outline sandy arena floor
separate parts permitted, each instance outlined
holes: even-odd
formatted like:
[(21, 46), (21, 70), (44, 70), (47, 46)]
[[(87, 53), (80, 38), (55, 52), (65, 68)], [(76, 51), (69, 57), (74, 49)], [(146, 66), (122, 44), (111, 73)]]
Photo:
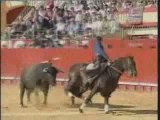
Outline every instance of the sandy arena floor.
[(92, 100), (93, 100), (93, 104), (86, 107), (83, 114), (79, 113), (78, 108), (78, 107), (82, 101), (83, 100), (77, 99), (76, 100), (76, 105), (72, 106), (71, 106), (69, 97), (64, 94), (64, 92), (63, 87), (59, 86), (57, 86), (54, 88), (50, 89), (48, 98), (48, 102), (47, 106), (42, 105), (42, 99), (43, 95), (41, 93), (39, 101), (35, 98), (34, 93), (32, 96), (32, 104), (27, 104), (26, 100), (26, 96), (25, 94), (24, 100), (24, 104), (28, 106), (27, 108), (21, 108), (19, 104), (19, 86), (17, 85), (2, 85), (1, 88), (1, 100), (2, 120), (157, 120), (157, 93), (153, 92), (148, 93), (142, 92), (132, 92), (120, 91), (118, 90), (113, 93), (111, 98), (110, 99), (110, 108), (112, 112), (108, 113), (109, 114), (104, 114), (103, 107), (103, 98), (99, 95), (95, 95)]

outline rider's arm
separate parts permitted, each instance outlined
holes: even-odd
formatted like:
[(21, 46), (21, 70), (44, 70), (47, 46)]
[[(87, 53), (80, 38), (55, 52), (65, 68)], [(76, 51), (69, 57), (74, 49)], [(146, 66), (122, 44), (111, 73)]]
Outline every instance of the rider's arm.
[(105, 58), (108, 59), (108, 57), (105, 52), (103, 48), (101, 46), (99, 42), (96, 42), (94, 47), (94, 51), (96, 55), (101, 55)]

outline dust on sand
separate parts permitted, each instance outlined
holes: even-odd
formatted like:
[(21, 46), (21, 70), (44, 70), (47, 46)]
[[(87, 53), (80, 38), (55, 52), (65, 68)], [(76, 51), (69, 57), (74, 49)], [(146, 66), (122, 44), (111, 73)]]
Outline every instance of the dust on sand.
[[(27, 105), (27, 108), (21, 108), (20, 104), (19, 103), (19, 86), (17, 85), (1, 85), (1, 100), (2, 120), (57, 120), (101, 120), (105, 119), (110, 120), (157, 120), (157, 92), (144, 92), (126, 91), (122, 91), (118, 90), (113, 93), (110, 99), (110, 111), (112, 111), (107, 114), (104, 114), (103, 107), (103, 103), (104, 101), (102, 97), (98, 94), (94, 96), (92, 100), (93, 104), (86, 107), (83, 114), (79, 113), (78, 108), (82, 102), (82, 100), (78, 99), (76, 99), (76, 103), (73, 107), (71, 104), (70, 98), (67, 96), (65, 94), (62, 86), (57, 86), (53, 88), (50, 89), (48, 97), (48, 103), (45, 107), (42, 103), (43, 99), (43, 94), (41, 93), (39, 97), (39, 99), (35, 99), (35, 97), (33, 93), (31, 97), (31, 99), (32, 103), (27, 103), (26, 96), (25, 94), (24, 99), (24, 104)], [(87, 95), (88, 93), (84, 94)]]

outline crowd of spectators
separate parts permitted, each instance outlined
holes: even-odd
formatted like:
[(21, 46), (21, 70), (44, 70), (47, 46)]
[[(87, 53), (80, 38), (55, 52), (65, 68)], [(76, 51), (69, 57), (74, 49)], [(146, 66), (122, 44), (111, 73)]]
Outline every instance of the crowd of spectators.
[(63, 45), (60, 42), (60, 40), (65, 39), (71, 39), (80, 36), (88, 35), (89, 38), (92, 35), (104, 35), (107, 33), (113, 34), (117, 31), (119, 31), (119, 26), (118, 22), (119, 22), (117, 18), (120, 11), (127, 11), (133, 7), (138, 6), (147, 7), (154, 6), (155, 1), (153, 0), (70, 0), (70, 3), (66, 2), (63, 0), (46, 0), (45, 5), (44, 3), (38, 6), (33, 7), (30, 13), (27, 18), (26, 20), (22, 19), (19, 21), (13, 24), (12, 25), (9, 29), (10, 33), (10, 36), (14, 38), (16, 35), (16, 37), (23, 36), (23, 37), (33, 39), (34, 43), (33, 41), (34, 46), (43, 47), (58, 47)]

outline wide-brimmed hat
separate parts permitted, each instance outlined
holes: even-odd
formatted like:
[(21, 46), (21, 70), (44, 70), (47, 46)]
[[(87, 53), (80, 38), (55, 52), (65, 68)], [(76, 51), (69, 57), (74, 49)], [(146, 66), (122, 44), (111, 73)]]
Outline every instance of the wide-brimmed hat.
[(100, 36), (96, 36), (96, 40), (101, 41), (102, 39), (102, 37)]

